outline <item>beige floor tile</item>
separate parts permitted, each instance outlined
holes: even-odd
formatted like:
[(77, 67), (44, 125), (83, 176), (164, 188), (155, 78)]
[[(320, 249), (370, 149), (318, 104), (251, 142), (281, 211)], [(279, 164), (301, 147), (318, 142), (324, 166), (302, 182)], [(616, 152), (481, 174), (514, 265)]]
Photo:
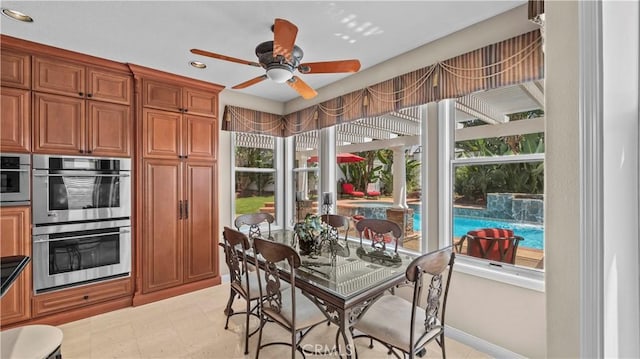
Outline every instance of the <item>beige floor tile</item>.
[[(245, 318), (244, 314), (231, 317), (228, 330), (224, 329), (226, 317), (223, 312), (229, 295), (229, 285), (225, 284), (161, 301), (124, 309), (61, 325), (64, 335), (62, 350), (64, 359), (143, 358), (176, 358), (211, 359), (254, 358), (258, 342), (258, 334), (253, 335), (249, 342), (249, 355), (244, 356), (244, 336)], [(336, 325), (327, 326), (323, 324), (315, 328), (302, 342), (310, 349), (335, 349)], [(447, 339), (447, 356), (451, 358), (473, 358), (484, 359), (490, 357), (458, 342)], [(362, 359), (392, 358), (381, 344), (376, 344), (373, 349), (368, 348), (369, 341), (365, 338), (356, 340), (357, 355)], [(267, 323), (263, 333), (263, 343), (274, 341), (289, 341), (289, 333), (274, 323)], [(260, 351), (261, 359), (278, 359), (289, 356), (290, 348), (285, 346), (271, 346)], [(432, 343), (428, 345), (426, 358), (442, 358), (438, 344)], [(236, 311), (244, 311), (245, 302), (238, 298), (232, 307)], [(339, 358), (336, 352), (329, 355), (317, 355), (307, 354), (306, 358)], [(258, 328), (259, 319), (251, 317), (250, 329)]]

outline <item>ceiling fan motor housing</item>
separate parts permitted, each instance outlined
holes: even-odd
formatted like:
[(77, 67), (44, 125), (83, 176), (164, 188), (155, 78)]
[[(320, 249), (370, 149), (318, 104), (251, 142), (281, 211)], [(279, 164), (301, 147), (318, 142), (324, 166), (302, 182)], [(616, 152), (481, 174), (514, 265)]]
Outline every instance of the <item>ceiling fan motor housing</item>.
[(260, 64), (266, 69), (273, 68), (285, 68), (292, 72), (298, 67), (303, 56), (303, 52), (301, 48), (295, 45), (294, 46), (292, 52), (291, 61), (287, 61), (287, 59), (282, 56), (273, 57), (273, 41), (267, 41), (260, 44), (256, 47), (255, 52)]

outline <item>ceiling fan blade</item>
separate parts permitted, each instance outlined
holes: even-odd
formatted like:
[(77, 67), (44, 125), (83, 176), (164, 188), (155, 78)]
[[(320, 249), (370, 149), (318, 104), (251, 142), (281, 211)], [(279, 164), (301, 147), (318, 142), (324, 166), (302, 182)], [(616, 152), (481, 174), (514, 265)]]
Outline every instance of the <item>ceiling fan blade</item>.
[(298, 66), (298, 70), (302, 73), (336, 73), (357, 72), (360, 68), (360, 64), (359, 60), (351, 59), (353, 60), (347, 60), (333, 61), (323, 62), (303, 63)]
[(260, 82), (266, 79), (267, 78), (266, 74), (265, 74), (239, 84), (232, 87), (232, 89), (242, 89), (250, 86)]
[(273, 57), (281, 55), (289, 61), (291, 60), (293, 50), (298, 29), (293, 23), (283, 19), (275, 18), (274, 29)]
[(307, 84), (298, 77), (294, 75), (291, 80), (287, 81), (287, 84), (300, 94), (304, 99), (309, 99), (313, 98), (317, 96), (317, 92)]
[(244, 64), (256, 67), (263, 67), (259, 63), (251, 61), (236, 58), (215, 53), (203, 50), (197, 49), (191, 49), (190, 52), (194, 54), (210, 57), (218, 59), (237, 63)]

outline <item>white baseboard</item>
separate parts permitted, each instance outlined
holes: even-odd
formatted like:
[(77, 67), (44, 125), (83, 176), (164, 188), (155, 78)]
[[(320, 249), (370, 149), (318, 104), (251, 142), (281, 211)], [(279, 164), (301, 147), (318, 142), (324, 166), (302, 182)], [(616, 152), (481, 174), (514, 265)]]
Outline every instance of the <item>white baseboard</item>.
[(445, 335), (450, 338), (489, 355), (494, 358), (501, 359), (501, 358), (510, 359), (522, 359), (527, 358), (521, 355), (477, 337), (452, 327), (445, 325)]

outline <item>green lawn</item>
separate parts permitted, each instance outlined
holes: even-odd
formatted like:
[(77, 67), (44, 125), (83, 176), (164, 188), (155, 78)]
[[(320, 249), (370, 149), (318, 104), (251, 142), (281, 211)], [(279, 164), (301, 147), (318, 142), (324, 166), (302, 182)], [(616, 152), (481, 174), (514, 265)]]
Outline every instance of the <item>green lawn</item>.
[(254, 213), (258, 212), (261, 207), (264, 207), (265, 202), (274, 202), (274, 195), (270, 196), (256, 196), (252, 197), (236, 198), (236, 214), (241, 214)]

